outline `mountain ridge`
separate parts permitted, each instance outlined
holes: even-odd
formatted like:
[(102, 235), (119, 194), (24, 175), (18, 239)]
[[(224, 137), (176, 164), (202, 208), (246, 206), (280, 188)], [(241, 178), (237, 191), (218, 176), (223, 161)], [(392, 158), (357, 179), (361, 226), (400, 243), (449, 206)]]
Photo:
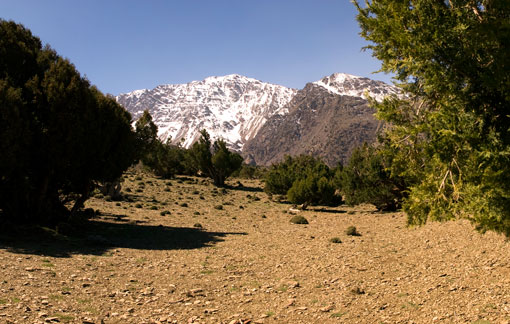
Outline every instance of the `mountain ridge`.
[(223, 137), (232, 149), (240, 151), (245, 141), (253, 137), (268, 118), (275, 114), (286, 114), (284, 106), (293, 97), (297, 90), (264, 82), (236, 74), (219, 77), (209, 77), (200, 81), (195, 81), (185, 84), (178, 84), (160, 85), (151, 90), (138, 90), (125, 94), (121, 94), (115, 98), (132, 114), (135, 120), (139, 118), (145, 109), (149, 110), (159, 130), (158, 135), (163, 142), (171, 137), (173, 144), (181, 143), (184, 147), (188, 147), (196, 140), (198, 132), (202, 129), (207, 129), (212, 138)]
[[(358, 128), (368, 130), (372, 133), (376, 129), (372, 111), (368, 109), (367, 95), (380, 102), (385, 96), (398, 94), (398, 88), (388, 85), (383, 82), (343, 73), (335, 73), (308, 84), (300, 90), (264, 82), (237, 74), (222, 76), (212, 76), (200, 81), (193, 81), (188, 83), (160, 85), (152, 89), (143, 89), (120, 95), (115, 98), (133, 115), (136, 121), (145, 109), (149, 110), (159, 130), (158, 135), (162, 141), (167, 141), (187, 147), (197, 140), (201, 129), (206, 129), (213, 139), (221, 137), (226, 141), (230, 149), (243, 153), (247, 161), (254, 161), (258, 164), (274, 163), (282, 155), (259, 145), (275, 146), (277, 150), (291, 154), (296, 153), (319, 154), (331, 163), (335, 160), (344, 161), (352, 148), (340, 148), (330, 143), (326, 145), (328, 139), (321, 135), (321, 127), (327, 125), (328, 133), (333, 139), (335, 125), (330, 121), (347, 126), (342, 120), (345, 116), (351, 123), (356, 123), (356, 118), (364, 122)], [(339, 131), (347, 140), (352, 134), (366, 140), (373, 140), (374, 136), (360, 133), (354, 128), (351, 133)], [(314, 131), (298, 127), (301, 120), (295, 118), (306, 115), (307, 126)], [(291, 129), (302, 134), (297, 137), (287, 132)], [(345, 108), (346, 103), (353, 105), (360, 111)], [(344, 106), (344, 110), (335, 109), (334, 105)], [(270, 150), (273, 157), (262, 156)], [(337, 149), (345, 153), (340, 154), (332, 151)], [(296, 124), (289, 126), (289, 120)], [(289, 147), (285, 142), (294, 143)], [(352, 99), (340, 99), (336, 97), (344, 97)], [(358, 143), (358, 140), (350, 141), (346, 142)], [(327, 155), (336, 157), (331, 160)], [(319, 139), (325, 143), (316, 143)], [(306, 136), (313, 136), (314, 141)], [(324, 146), (330, 147), (329, 152)]]

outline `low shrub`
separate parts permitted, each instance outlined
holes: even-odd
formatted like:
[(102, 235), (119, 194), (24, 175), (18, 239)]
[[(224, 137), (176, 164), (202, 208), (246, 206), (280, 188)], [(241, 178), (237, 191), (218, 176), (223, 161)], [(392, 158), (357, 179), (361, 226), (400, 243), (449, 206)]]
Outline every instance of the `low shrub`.
[(334, 237), (329, 240), (331, 243), (342, 243), (341, 239), (337, 237)]
[(390, 157), (384, 155), (382, 151), (372, 146), (366, 144), (353, 151), (348, 164), (343, 169), (340, 176), (341, 190), (347, 204), (352, 205), (357, 205), (363, 203), (369, 203), (374, 205), (378, 210), (387, 211), (394, 211), (400, 208), (408, 186), (408, 180), (402, 177), (392, 175), (390, 171), (391, 161)]
[(294, 224), (309, 224), (309, 223), (305, 217), (298, 215), (296, 215), (291, 218), (290, 222)]
[(362, 235), (358, 232), (356, 227), (354, 226), (349, 226), (346, 230), (346, 235), (353, 236), (360, 236)]

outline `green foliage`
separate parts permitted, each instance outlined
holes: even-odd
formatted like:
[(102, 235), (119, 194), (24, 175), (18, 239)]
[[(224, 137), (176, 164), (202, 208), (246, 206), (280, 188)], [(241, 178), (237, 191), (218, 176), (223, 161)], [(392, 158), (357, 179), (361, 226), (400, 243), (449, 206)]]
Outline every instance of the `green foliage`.
[(331, 204), (334, 200), (335, 188), (332, 182), (327, 177), (315, 172), (311, 170), (307, 174), (305, 178), (296, 180), (287, 193), (287, 196), (290, 202), (296, 204), (303, 204), (308, 205), (310, 204), (327, 205)]
[(363, 203), (370, 203), (376, 206), (378, 210), (392, 211), (397, 210), (400, 206), (405, 193), (406, 186), (406, 181), (401, 177), (394, 177), (388, 169), (390, 164), (380, 150), (369, 145), (365, 144), (361, 147), (355, 149), (351, 156), (347, 165), (343, 169), (341, 173), (341, 189), (346, 203), (350, 205), (355, 205)]
[(292, 186), (295, 181), (306, 177), (306, 171), (309, 169), (313, 169), (317, 166), (324, 170), (328, 169), (326, 165), (312, 157), (307, 155), (301, 155), (296, 157), (292, 157), (287, 155), (282, 162), (272, 165), (265, 178), (265, 184), (264, 191), (267, 193), (285, 195)]
[(395, 155), (391, 172), (415, 180), (403, 205), (410, 224), (422, 224), (429, 220), (445, 220), (462, 217), (471, 220), (480, 231), (493, 230), (510, 235), (510, 116), (507, 111), (510, 105), (510, 8), (508, 1), (498, 0), (413, 1), (413, 6), (406, 1), (374, 0), (363, 6), (357, 5), (362, 34), (373, 45), (367, 46), (382, 63), (381, 71), (392, 72), (407, 96), (400, 99), (394, 98), (376, 104), (377, 116), (393, 125), (385, 137)]
[(239, 154), (229, 151), (226, 146), (226, 143), (221, 139), (216, 140), (212, 146), (211, 143), (210, 137), (205, 129), (200, 132), (201, 136), (198, 142), (195, 142), (190, 150), (190, 154), (195, 163), (196, 167), (204, 174), (211, 178), (215, 186), (221, 187), (225, 185), (225, 180), (233, 173), (241, 167), (243, 160)]
[(145, 110), (143, 114), (137, 121), (135, 124), (135, 128), (136, 136), (138, 144), (138, 149), (143, 162), (143, 158), (149, 153), (154, 150), (155, 146), (159, 141), (157, 135), (158, 130), (157, 126), (153, 121), (151, 116), (148, 110)]
[(271, 194), (286, 194), (289, 201), (295, 204), (306, 204), (304, 205), (314, 204), (329, 205), (337, 202), (335, 198), (334, 172), (331, 171), (328, 166), (318, 159), (305, 155), (294, 157), (286, 156), (282, 162), (272, 166), (266, 175), (264, 192)]
[(245, 164), (243, 163), (240, 169), (239, 169), (230, 176), (245, 179), (263, 179), (265, 176), (266, 168), (261, 166), (256, 166)]
[(171, 144), (171, 139), (168, 139), (166, 143), (162, 143), (157, 136), (158, 129), (152, 120), (152, 117), (146, 109), (141, 117), (136, 123), (136, 131), (137, 145), (141, 160), (145, 166), (152, 170), (155, 175), (164, 178), (171, 178), (178, 174), (195, 175), (197, 170), (193, 164), (188, 150), (176, 145)]
[(55, 224), (68, 218), (70, 212), (63, 206), (74, 201), (73, 214), (89, 196), (95, 182), (109, 182), (119, 178), (124, 170), (132, 163), (134, 156), (134, 134), (131, 129), (131, 116), (110, 96), (105, 96), (80, 75), (69, 61), (60, 57), (48, 46), (42, 47), (40, 40), (21, 25), (0, 20), (0, 150), (2, 154), (0, 161), (0, 207), (7, 218), (17, 222), (40, 222)]
[(178, 174), (194, 174), (194, 169), (189, 167), (189, 154), (187, 150), (181, 147), (169, 143), (169, 140), (165, 145), (158, 140), (154, 143), (152, 151), (147, 153), (143, 160), (143, 163), (153, 170), (156, 175), (165, 178), (171, 178)]

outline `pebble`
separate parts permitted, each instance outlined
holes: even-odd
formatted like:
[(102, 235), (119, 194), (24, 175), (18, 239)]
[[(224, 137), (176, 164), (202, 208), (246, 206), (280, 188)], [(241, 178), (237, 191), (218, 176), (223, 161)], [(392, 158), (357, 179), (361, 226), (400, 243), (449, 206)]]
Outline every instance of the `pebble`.
[(219, 309), (215, 308), (211, 309), (206, 309), (205, 308), (204, 313), (209, 314), (213, 314), (219, 311)]
[(59, 318), (57, 317), (48, 317), (44, 320), (47, 322), (60, 322)]
[(293, 299), (289, 299), (285, 305), (285, 307), (289, 307), (294, 305), (295, 304), (295, 300)]
[(330, 305), (323, 307), (319, 309), (322, 312), (329, 312), (334, 309), (334, 306), (333, 305)]

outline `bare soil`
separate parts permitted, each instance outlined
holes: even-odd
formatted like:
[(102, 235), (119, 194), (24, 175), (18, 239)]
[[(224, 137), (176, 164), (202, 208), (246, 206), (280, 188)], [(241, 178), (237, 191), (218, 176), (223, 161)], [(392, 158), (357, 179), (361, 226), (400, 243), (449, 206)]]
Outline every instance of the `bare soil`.
[[(215, 189), (206, 179), (184, 178), (168, 181), (129, 174), (123, 184), (123, 191), (131, 201), (106, 201), (100, 198), (89, 199), (86, 206), (100, 211), (88, 224), (74, 229), (73, 236), (63, 235), (47, 230), (48, 235), (24, 236), (22, 232), (3, 235), (0, 240), (0, 322), (15, 323), (351, 323), (510, 323), (510, 253), (505, 238), (494, 233), (478, 234), (467, 221), (428, 224), (418, 228), (408, 228), (403, 213), (380, 213), (370, 206), (315, 207), (300, 213), (310, 223), (306, 225), (290, 224), (290, 205), (273, 202), (261, 190), (261, 182), (241, 180), (243, 187), (232, 181), (230, 190)], [(355, 226), (362, 236), (349, 236), (344, 233), (349, 226)], [(63, 232), (73, 230), (62, 227)]]

